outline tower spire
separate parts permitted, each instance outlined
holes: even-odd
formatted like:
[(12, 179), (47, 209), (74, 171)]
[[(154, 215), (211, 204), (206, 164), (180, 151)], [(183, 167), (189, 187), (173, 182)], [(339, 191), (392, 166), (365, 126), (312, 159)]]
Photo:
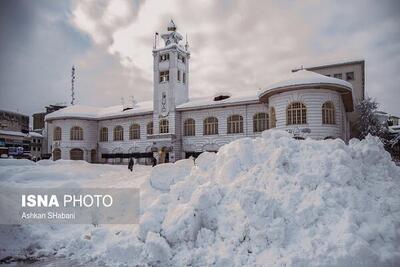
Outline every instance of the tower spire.
[(169, 31), (176, 31), (177, 29), (176, 25), (172, 19), (171, 19), (167, 29)]

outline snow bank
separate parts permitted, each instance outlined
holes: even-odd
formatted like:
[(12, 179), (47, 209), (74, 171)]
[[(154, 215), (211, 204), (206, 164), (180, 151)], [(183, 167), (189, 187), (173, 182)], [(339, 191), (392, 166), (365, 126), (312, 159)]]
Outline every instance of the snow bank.
[[(135, 173), (140, 181), (141, 197), (147, 199), (142, 204), (142, 211), (139, 225), (130, 226), (70, 227), (64, 229), (61, 225), (44, 235), (44, 226), (35, 230), (35, 226), (24, 226), (25, 231), (30, 231), (30, 236), (42, 234), (41, 251), (48, 251), (82, 260), (95, 260), (111, 266), (129, 265), (134, 266), (309, 266), (396, 266), (400, 259), (400, 168), (395, 166), (377, 138), (369, 137), (362, 141), (352, 140), (348, 146), (340, 140), (294, 140), (288, 133), (277, 131), (265, 131), (260, 138), (253, 139), (243, 138), (222, 147), (218, 153), (202, 153), (193, 165), (190, 159), (171, 164), (160, 165), (147, 174)], [(103, 173), (109, 168), (107, 182), (112, 177), (117, 180), (123, 171), (111, 166), (104, 166)], [(65, 236), (55, 235), (61, 231), (66, 232)], [(50, 164), (40, 168), (53, 168)], [(80, 168), (73, 171), (83, 172)], [(127, 175), (124, 179), (133, 179)]]
[(31, 166), (36, 164), (32, 161), (27, 159), (19, 159), (3, 158), (5, 159), (0, 159), (0, 166)]
[(150, 182), (152, 186), (156, 189), (163, 191), (169, 191), (171, 185), (176, 183), (181, 180), (189, 174), (194, 164), (193, 160), (189, 159), (181, 160), (174, 163), (169, 163), (158, 165), (153, 169), (150, 178)]
[[(277, 131), (266, 131), (261, 138), (237, 140), (221, 148), (217, 154), (204, 153), (197, 160), (189, 175), (179, 182), (172, 184), (168, 181), (169, 192), (155, 200), (155, 207), (151, 207), (144, 215), (147, 220), (142, 220), (140, 237), (146, 236), (158, 234), (168, 243), (172, 251), (171, 265), (194, 265), (237, 266), (244, 265), (285, 266), (379, 266), (391, 266), (400, 261), (400, 170), (391, 160), (378, 139), (370, 137), (360, 142), (353, 140), (348, 146), (340, 140), (318, 141), (314, 140), (296, 141), (288, 134)], [(177, 170), (171, 165), (165, 165), (163, 171), (168, 174)]]

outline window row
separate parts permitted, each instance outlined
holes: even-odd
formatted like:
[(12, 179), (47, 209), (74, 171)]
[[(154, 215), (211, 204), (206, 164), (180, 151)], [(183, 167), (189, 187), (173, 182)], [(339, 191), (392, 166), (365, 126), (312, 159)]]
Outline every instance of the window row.
[[(307, 109), (305, 105), (303, 103), (299, 102), (294, 102), (290, 104), (289, 104), (286, 111), (286, 124), (289, 125), (303, 124), (307, 124)], [(336, 123), (335, 114), (335, 109), (334, 104), (330, 101), (328, 101), (324, 103), (323, 104), (321, 109), (322, 113), (322, 124), (334, 124)]]
[[(227, 133), (230, 134), (243, 133), (243, 117), (240, 115), (232, 115), (227, 118)], [(253, 132), (261, 132), (269, 128), (269, 115), (266, 113), (258, 113), (253, 116)], [(203, 135), (215, 135), (219, 134), (218, 129), (218, 119), (215, 117), (208, 117), (203, 120)], [(195, 136), (196, 128), (196, 124), (194, 119), (190, 118), (184, 121), (183, 128), (183, 136)]]
[[(140, 139), (140, 125), (138, 124), (132, 124), (129, 128), (129, 140), (133, 140)], [(114, 127), (113, 132), (113, 140), (116, 141), (123, 141), (124, 139), (124, 130), (122, 126), (119, 125)], [(103, 126), (100, 130), (100, 134), (99, 138), (100, 142), (107, 142), (108, 140), (108, 128), (104, 127)], [(153, 122), (149, 122), (147, 125), (147, 135), (152, 135), (153, 133)]]
[[(75, 126), (70, 129), (70, 140), (83, 140), (83, 130), (81, 127)], [(61, 139), (62, 131), (60, 127), (55, 127), (53, 131), (53, 140), (56, 141), (60, 141)]]
[[(302, 102), (293, 102), (286, 108), (286, 125), (290, 125), (307, 124), (307, 108)], [(269, 128), (276, 128), (276, 117), (275, 110), (272, 106), (269, 113), (256, 113), (253, 117), (253, 132), (261, 132)], [(227, 133), (230, 134), (243, 133), (243, 116), (235, 114), (237, 115), (232, 115), (227, 118)], [(336, 122), (334, 105), (330, 100), (322, 104), (322, 124), (335, 124)], [(203, 135), (218, 135), (218, 119), (215, 117), (208, 117), (203, 120)], [(196, 123), (194, 119), (190, 118), (184, 121), (183, 128), (183, 136), (195, 136)], [(70, 140), (83, 140), (83, 128), (75, 126), (70, 129)], [(129, 128), (129, 140), (140, 139), (140, 124), (132, 124)], [(114, 127), (113, 132), (113, 141), (124, 141), (124, 130), (122, 126), (119, 125)], [(159, 134), (169, 134), (169, 122), (166, 118), (159, 121)], [(108, 141), (108, 128), (104, 127), (100, 129), (99, 139), (102, 143)], [(54, 127), (53, 140), (57, 141), (61, 140), (61, 127)], [(153, 122), (149, 122), (146, 127), (146, 131), (147, 135), (153, 135)]]
[[(159, 74), (159, 81), (160, 83), (167, 82), (170, 80), (170, 75), (169, 70), (165, 70), (167, 71), (160, 71)], [(186, 83), (186, 73), (180, 70), (177, 70), (177, 81), (179, 82)]]
[[(345, 80), (347, 81), (351, 81), (355, 80), (355, 77), (354, 72), (346, 72), (345, 75)], [(339, 79), (343, 79), (343, 74), (341, 73), (335, 73), (334, 75), (333, 73), (333, 77)], [(329, 74), (325, 75), (329, 77), (332, 75)]]
[[(159, 59), (160, 62), (167, 61), (169, 61), (170, 57), (169, 53), (164, 53), (166, 54), (160, 54)], [(179, 62), (185, 63), (186, 59), (185, 56), (180, 53), (178, 53), (178, 57), (177, 58)]]

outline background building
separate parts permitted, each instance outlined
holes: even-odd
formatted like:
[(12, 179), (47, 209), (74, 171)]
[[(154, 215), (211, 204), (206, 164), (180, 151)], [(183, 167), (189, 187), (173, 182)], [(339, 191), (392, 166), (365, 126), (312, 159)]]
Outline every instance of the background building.
[(13, 112), (12, 111), (0, 110), (0, 129), (3, 130), (14, 131), (28, 133), (29, 131), (29, 116), (25, 115), (21, 113)]
[[(46, 115), (66, 107), (66, 105), (62, 104), (53, 104), (45, 107), (46, 112), (42, 112), (36, 113), (32, 115), (33, 119), (33, 131), (38, 134), (42, 137), (40, 145), (40, 158), (50, 158), (52, 153), (48, 151), (48, 144), (47, 131), (45, 121), (45, 117)], [(31, 151), (36, 155), (38, 155), (39, 145), (38, 143), (35, 143), (34, 147), (35, 151)]]
[(0, 154), (5, 154), (9, 156), (17, 157), (41, 159), (43, 140), (43, 136), (39, 133), (29, 131), (29, 116), (20, 113), (1, 110), (0, 113)]

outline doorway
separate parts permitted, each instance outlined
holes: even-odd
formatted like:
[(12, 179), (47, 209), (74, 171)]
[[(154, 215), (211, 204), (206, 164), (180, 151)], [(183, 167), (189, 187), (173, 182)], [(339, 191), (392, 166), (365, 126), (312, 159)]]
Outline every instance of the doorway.
[(91, 152), (91, 163), (97, 163), (97, 151), (94, 149), (92, 149)]
[(61, 159), (61, 150), (58, 148), (57, 148), (53, 150), (53, 161), (55, 161)]
[(159, 163), (168, 163), (169, 161), (169, 153), (167, 148), (165, 147), (164, 147), (160, 150), (159, 159)]
[(75, 148), (70, 150), (70, 159), (73, 160), (83, 160), (83, 150), (81, 149)]

